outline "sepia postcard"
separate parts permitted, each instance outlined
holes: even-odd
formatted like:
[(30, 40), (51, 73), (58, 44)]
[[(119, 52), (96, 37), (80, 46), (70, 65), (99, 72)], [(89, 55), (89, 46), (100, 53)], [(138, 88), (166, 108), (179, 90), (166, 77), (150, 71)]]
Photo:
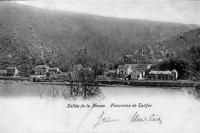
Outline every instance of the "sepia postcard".
[(200, 133), (200, 16), (200, 0), (20, 0), (2, 0), (0, 3), (0, 133)]

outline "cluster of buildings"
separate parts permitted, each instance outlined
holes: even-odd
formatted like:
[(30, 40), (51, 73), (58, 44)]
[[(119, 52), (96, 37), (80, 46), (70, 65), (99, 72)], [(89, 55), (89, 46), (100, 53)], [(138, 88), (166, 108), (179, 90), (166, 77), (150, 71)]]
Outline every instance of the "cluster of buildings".
[[(60, 69), (56, 67), (54, 68), (50, 67), (47, 65), (37, 65), (39, 66), (35, 66), (34, 71), (34, 75), (38, 76), (42, 76), (42, 75), (50, 77), (55, 77), (55, 75), (61, 73)], [(16, 77), (20, 75), (20, 72), (16, 66), (14, 67), (8, 67), (5, 69), (0, 69), (0, 75), (5, 76), (9, 76)]]
[(52, 77), (56, 77), (58, 73), (59, 75), (61, 72), (59, 68), (55, 67), (52, 67), (54, 68), (47, 66), (49, 65), (37, 65), (39, 66), (35, 66), (34, 71), (35, 71), (35, 75), (38, 76), (47, 75), (45, 76)]
[(4, 69), (0, 69), (0, 75), (5, 76), (11, 76), (15, 77), (19, 75), (19, 69), (18, 71), (17, 67), (8, 67)]
[[(104, 77), (117, 78), (115, 77), (122, 79), (141, 80), (147, 79), (152, 80), (174, 80), (178, 79), (178, 73), (175, 69), (172, 71), (167, 70), (167, 71), (152, 70), (152, 65), (154, 64), (147, 63), (135, 62), (135, 60), (133, 60), (131, 55), (128, 55), (124, 57), (124, 64), (118, 65), (117, 69), (115, 70), (111, 70), (104, 72), (104, 74), (103, 75), (99, 75), (99, 77)], [(65, 73), (62, 73), (59, 68), (55, 67), (50, 67), (47, 65), (39, 65), (34, 67), (34, 75), (32, 76), (43, 77), (49, 77), (58, 78), (58, 76), (63, 76), (61, 75)], [(0, 69), (0, 75), (7, 76), (11, 76), (15, 77), (19, 76), (20, 71), (16, 68), (18, 67), (8, 67), (5, 69)], [(75, 65), (73, 69), (73, 71), (79, 71), (79, 70), (84, 67), (81, 65)], [(92, 68), (88, 68), (88, 70), (92, 70)]]
[(117, 69), (117, 75), (121, 78), (137, 79), (141, 79), (144, 78), (147, 70), (150, 69), (151, 65), (152, 64), (127, 64), (123, 65), (119, 65)]
[(131, 56), (126, 56), (124, 60), (124, 64), (123, 65), (119, 65), (116, 71), (117, 76), (120, 78), (126, 79), (141, 80), (145, 79), (156, 80), (176, 80), (178, 77), (178, 73), (175, 69), (172, 71), (166, 70), (168, 71), (151, 70), (151, 66), (154, 64), (144, 63), (134, 63), (136, 62), (131, 63), (129, 58), (128, 60), (127, 57), (130, 57), (131, 59)]

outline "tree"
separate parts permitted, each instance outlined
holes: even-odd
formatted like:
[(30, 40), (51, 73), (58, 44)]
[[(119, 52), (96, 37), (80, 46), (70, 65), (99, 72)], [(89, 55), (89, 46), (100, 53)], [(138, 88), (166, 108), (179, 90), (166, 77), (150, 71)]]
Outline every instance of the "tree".
[(101, 90), (100, 89), (95, 82), (95, 75), (94, 71), (89, 68), (80, 68), (80, 70), (77, 69), (72, 72), (70, 78), (71, 76), (70, 83), (71, 83), (70, 90), (70, 96), (72, 97), (76, 97), (80, 96), (84, 98), (84, 99), (89, 98), (95, 97), (101, 94)]
[(200, 80), (200, 46), (193, 46), (191, 47), (183, 53), (185, 60), (186, 58), (189, 64), (188, 70), (190, 71), (190, 78), (194, 80)]
[(178, 79), (189, 79), (190, 72), (189, 69), (189, 63), (186, 61), (182, 59), (173, 58), (169, 58), (171, 59), (165, 60), (162, 62), (156, 65), (156, 69), (157, 67), (159, 70), (163, 70), (164, 71), (169, 70), (171, 71), (175, 69), (178, 73)]

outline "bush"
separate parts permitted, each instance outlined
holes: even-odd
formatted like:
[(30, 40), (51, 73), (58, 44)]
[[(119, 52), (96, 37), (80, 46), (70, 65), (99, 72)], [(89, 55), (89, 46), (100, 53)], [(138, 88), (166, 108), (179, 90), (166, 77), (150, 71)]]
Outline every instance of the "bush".
[(200, 84), (198, 84), (195, 86), (195, 90), (198, 98), (199, 96), (200, 98)]
[(75, 70), (77, 71), (72, 72), (70, 83), (70, 96), (73, 97), (81, 97), (85, 99), (90, 98), (97, 97), (95, 96), (100, 96), (101, 92), (100, 88), (99, 88), (95, 82), (95, 75), (94, 71), (93, 71), (89, 68), (82, 68), (79, 70)]
[(174, 58), (170, 58), (172, 59), (166, 60), (156, 65), (155, 68), (157, 68), (157, 69), (165, 71), (168, 70), (172, 71), (174, 68), (178, 73), (178, 79), (189, 79), (190, 74), (189, 67), (189, 63), (187, 61), (180, 59)]

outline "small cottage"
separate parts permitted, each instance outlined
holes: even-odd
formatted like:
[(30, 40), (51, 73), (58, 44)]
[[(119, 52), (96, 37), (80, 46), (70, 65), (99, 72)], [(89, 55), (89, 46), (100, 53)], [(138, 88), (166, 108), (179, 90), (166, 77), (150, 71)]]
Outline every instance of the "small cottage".
[(37, 65), (39, 66), (35, 66), (35, 75), (46, 75), (47, 73), (48, 71), (49, 73), (49, 66), (45, 65)]
[(108, 70), (103, 73), (103, 74), (105, 77), (114, 78), (116, 77), (116, 70)]
[(58, 68), (49, 68), (48, 72), (50, 77), (57, 77), (57, 75), (61, 73), (60, 69)]
[(7, 70), (5, 69), (0, 69), (0, 75), (2, 76), (6, 76), (7, 74)]
[(53, 73), (57, 74), (61, 72), (59, 68), (49, 68), (49, 73)]
[(8, 67), (6, 68), (7, 74), (5, 75), (10, 76), (14, 76), (15, 77), (19, 75), (19, 71), (16, 66), (14, 67)]

